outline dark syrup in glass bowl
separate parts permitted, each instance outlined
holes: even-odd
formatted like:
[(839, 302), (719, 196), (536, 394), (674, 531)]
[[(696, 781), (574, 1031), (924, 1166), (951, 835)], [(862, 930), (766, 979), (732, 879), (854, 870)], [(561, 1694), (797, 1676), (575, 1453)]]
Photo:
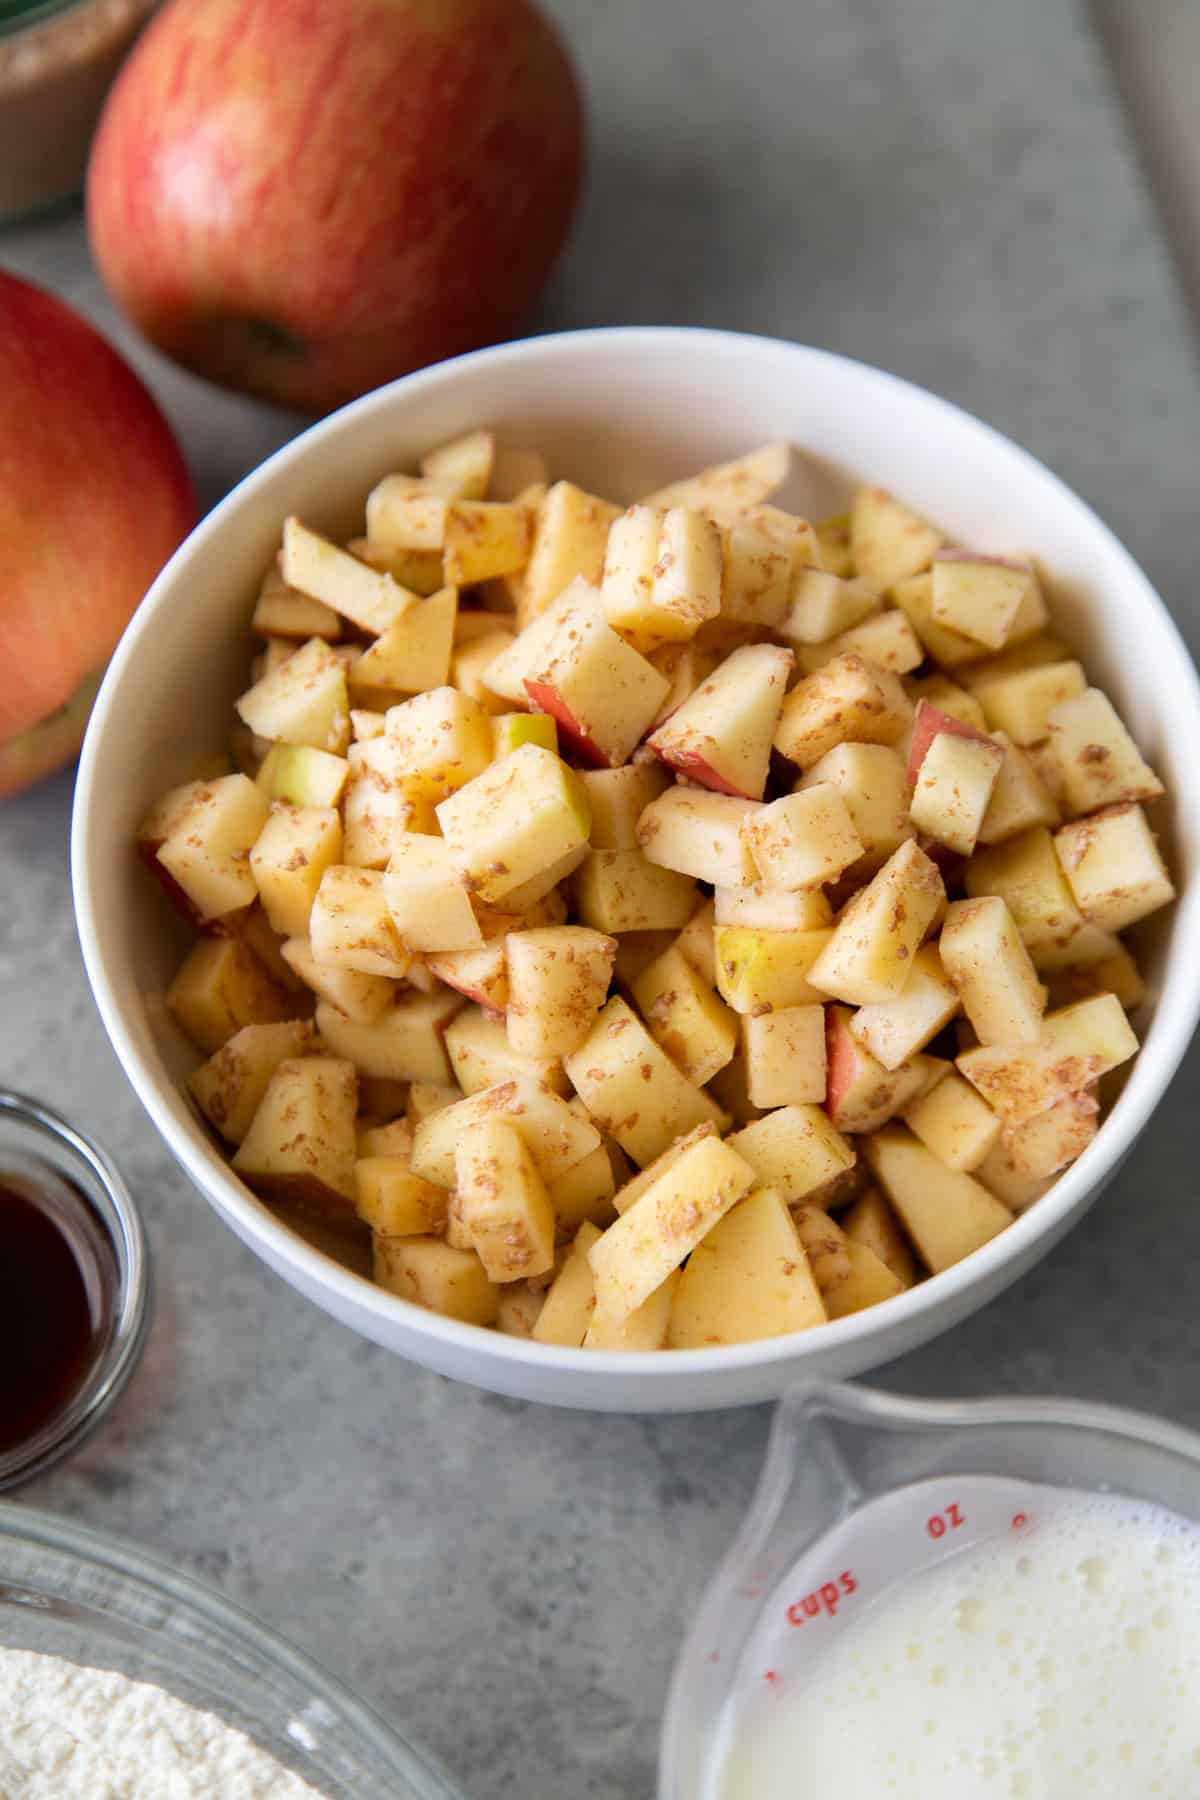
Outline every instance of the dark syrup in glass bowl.
[(68, 1229), (33, 1182), (0, 1173), (0, 1453), (29, 1440), (65, 1407), (83, 1383), (93, 1359), (95, 1320), (91, 1294)]

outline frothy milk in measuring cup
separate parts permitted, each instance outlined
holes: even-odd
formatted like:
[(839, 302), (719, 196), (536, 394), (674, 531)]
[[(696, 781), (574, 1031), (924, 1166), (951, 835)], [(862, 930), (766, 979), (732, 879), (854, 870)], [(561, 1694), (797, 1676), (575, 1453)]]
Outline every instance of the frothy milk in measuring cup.
[[(912, 1572), (887, 1580), (878, 1559), (856, 1574), (852, 1539), (835, 1545), (840, 1568), (805, 1565), (800, 1579), (776, 1597), (806, 1654), (791, 1668), (749, 1665), (727, 1720), (724, 1755), (709, 1800), (809, 1800), (810, 1796), (863, 1800), (1110, 1800), (1200, 1800), (1200, 1534), (1194, 1525), (1151, 1505), (1037, 1487), (1007, 1516), (989, 1491), (987, 1529), (973, 1533), (974, 1496), (927, 1493), (917, 1512), (892, 1518), (890, 1537), (909, 1529), (927, 1538)], [(780, 1623), (772, 1645), (788, 1649)]]

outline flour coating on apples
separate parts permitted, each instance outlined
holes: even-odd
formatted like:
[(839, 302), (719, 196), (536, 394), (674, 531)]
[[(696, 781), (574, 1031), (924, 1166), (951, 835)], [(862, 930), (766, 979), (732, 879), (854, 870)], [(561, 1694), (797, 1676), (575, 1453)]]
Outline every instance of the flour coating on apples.
[(1200, 1795), (1200, 1536), (1192, 1523), (1160, 1509), (1120, 1498), (1045, 1490), (1025, 1529), (961, 1552), (885, 1592), (839, 1637), (808, 1680), (776, 1683), (736, 1724), (712, 1800), (792, 1800), (825, 1792), (855, 1800), (1079, 1800), (1193, 1800)]

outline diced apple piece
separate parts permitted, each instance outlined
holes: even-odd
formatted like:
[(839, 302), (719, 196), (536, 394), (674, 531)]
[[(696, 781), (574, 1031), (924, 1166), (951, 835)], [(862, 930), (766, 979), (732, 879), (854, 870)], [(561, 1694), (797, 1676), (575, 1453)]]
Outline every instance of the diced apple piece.
[(1012, 914), (1002, 897), (990, 896), (953, 903), (947, 911), (939, 942), (942, 965), (961, 1000), (980, 1043), (987, 1045), (1020, 1044), (1038, 1039), (1047, 997)]
[(1091, 1092), (1079, 1091), (1065, 1096), (1045, 1111), (1004, 1133), (1004, 1145), (1016, 1174), (1025, 1180), (1038, 1181), (1051, 1177), (1077, 1158), (1097, 1134), (1099, 1126), (1099, 1103)]
[(277, 562), (273, 562), (264, 577), (251, 619), (251, 630), (267, 639), (290, 639), (301, 642), (316, 636), (335, 643), (341, 632), (341, 619), (332, 608), (290, 586), (284, 579)]
[(598, 1316), (621, 1319), (641, 1305), (699, 1244), (709, 1231), (755, 1184), (754, 1172), (745, 1160), (716, 1137), (705, 1137), (686, 1150), (593, 1245), (589, 1254), (596, 1290)]
[(820, 784), (832, 786), (840, 795), (862, 847), (866, 868), (889, 857), (914, 832), (908, 817), (909, 790), (903, 762), (895, 750), (885, 745), (844, 743), (830, 750), (797, 781), (796, 792), (803, 792)]
[(229, 923), (229, 935), (237, 936), (262, 963), (273, 980), (286, 992), (294, 997), (307, 996), (307, 985), (283, 956), (283, 940), (271, 927), (260, 903), (238, 914)]
[(285, 937), (307, 937), (313, 903), (326, 869), (341, 862), (343, 829), (336, 807), (276, 805), (249, 852), (250, 868), (271, 929)]
[(154, 803), (140, 821), (136, 834), (137, 849), (150, 868), (154, 869), (158, 850), (164, 841), (176, 832), (191, 812), (208, 801), (213, 780), (225, 780), (227, 776), (194, 778), (168, 790)]
[(166, 991), (165, 1002), (168, 1011), (189, 1039), (208, 1056), (215, 1052), (246, 1025), (285, 1021), (297, 1010), (254, 955), (238, 938), (204, 939), (192, 948)]
[(695, 908), (696, 888), (692, 879), (671, 869), (660, 868), (635, 849), (594, 850), (581, 865), (575, 876), (575, 901), (581, 923), (606, 934), (681, 929)]
[(753, 1168), (758, 1183), (777, 1189), (788, 1205), (797, 1203), (853, 1168), (857, 1157), (854, 1148), (817, 1104), (780, 1107), (746, 1126), (726, 1141)]
[(490, 430), (478, 429), (436, 447), (421, 458), (421, 476), (438, 490), (454, 498), (481, 499), (487, 494), (492, 475), (496, 452), (494, 435)]
[(250, 851), (269, 816), (269, 801), (255, 783), (240, 772), (194, 788), (186, 802), (181, 798), (175, 811), (161, 814), (161, 823), (171, 827), (157, 848), (157, 866), (166, 873), (190, 915), (201, 928), (251, 904), (258, 893), (249, 862)]
[(973, 898), (996, 894), (1005, 901), (1036, 965), (1044, 954), (1066, 945), (1084, 923), (1061, 865), (1049, 830), (1035, 827), (1003, 843), (974, 853), (967, 865), (965, 875), (966, 892)]
[(668, 1341), (672, 1349), (690, 1349), (753, 1341), (809, 1329), (824, 1322), (827, 1315), (793, 1219), (777, 1190), (761, 1186), (726, 1214), (691, 1253), (672, 1303)]
[(657, 760), (644, 759), (615, 768), (583, 771), (580, 776), (591, 807), (591, 843), (593, 850), (634, 850), (637, 846), (636, 830), (638, 819), (647, 806), (670, 786), (672, 778)]
[(847, 741), (892, 744), (903, 735), (912, 717), (912, 708), (897, 677), (868, 663), (863, 657), (851, 653), (838, 656), (815, 673), (804, 678), (785, 699), (774, 743), (781, 755), (806, 770), (837, 745)]
[(843, 578), (826, 570), (801, 566), (793, 573), (788, 600), (788, 609), (778, 628), (780, 636), (797, 645), (824, 645), (881, 612), (883, 602), (879, 593), (863, 581)]
[[(688, 642), (663, 645), (648, 651), (647, 659), (669, 685), (651, 723), (655, 730), (666, 724), (709, 678), (730, 649), (740, 647), (746, 640), (744, 636), (738, 644), (710, 644), (698, 635)], [(751, 629), (738, 627), (739, 633)]]
[(1134, 959), (1126, 946), (1113, 938), (1111, 949), (1097, 961), (1070, 967), (1052, 976), (1048, 984), (1051, 996), (1050, 1003), (1055, 1008), (1105, 992), (1114, 993), (1128, 1013), (1140, 1006), (1146, 997), (1147, 987)]
[(917, 951), (903, 992), (887, 1001), (861, 1007), (850, 1023), (851, 1034), (889, 1070), (896, 1070), (929, 1043), (959, 1011), (959, 995), (943, 968), (937, 945), (929, 943)]
[(532, 1277), (552, 1269), (554, 1262), (555, 1214), (545, 1186), (522, 1137), (511, 1122), (497, 1115), (467, 1124), (458, 1140), (455, 1153), (455, 1188), (459, 1207), (476, 1251), (490, 1280), (503, 1282)]
[(614, 629), (636, 633), (639, 626), (647, 624), (664, 514), (660, 508), (635, 504), (613, 522), (608, 534), (600, 583), (600, 597), (605, 616)]
[(722, 533), (723, 556), (721, 598), (721, 617), (736, 623), (778, 629), (788, 609), (792, 577), (791, 551), (779, 547), (760, 527), (744, 519), (735, 522)]
[(714, 895), (714, 917), (716, 926), (748, 926), (774, 932), (814, 931), (833, 926), (833, 910), (826, 896), (816, 888), (788, 891), (769, 887), (761, 883), (749, 883), (737, 886), (717, 885)]
[(854, 574), (854, 566), (851, 542), (850, 515), (846, 513), (832, 516), (817, 523), (814, 529), (821, 552), (821, 566), (843, 577)]
[(380, 481), (368, 495), (365, 509), (368, 541), (386, 550), (440, 552), (444, 538), (448, 495), (444, 488), (424, 479), (404, 474), (392, 474)]
[(1064, 702), (1082, 695), (1086, 688), (1086, 679), (1081, 665), (1073, 659), (1026, 668), (1014, 673), (981, 677), (972, 688), (983, 708), (989, 728), (1003, 731), (1017, 745), (1034, 744), (1048, 735), (1050, 715)]
[(1009, 641), (1028, 590), (1037, 583), (1031, 565), (1008, 559), (942, 549), (932, 562), (932, 614), (939, 623), (974, 639), (989, 649), (999, 650)]
[(791, 653), (768, 643), (737, 648), (649, 740), (650, 746), (662, 760), (694, 781), (723, 793), (761, 800), (766, 783), (773, 740), (792, 665)]
[(545, 487), (548, 481), (547, 461), (539, 452), (526, 448), (498, 446), (494, 448), (490, 479), (491, 497), (501, 500), (515, 500), (531, 487)]
[(564, 925), (509, 933), (506, 940), (509, 987), (509, 1001), (506, 1020), (508, 1042), (516, 1053), (529, 1057), (557, 1058), (569, 1055), (587, 1038), (608, 992), (617, 946), (614, 938), (584, 927)]
[(335, 807), (338, 803), (351, 771), (346, 759), (312, 747), (272, 744), (257, 773), (255, 782), (270, 799), (307, 807)]
[(804, 1005), (742, 1018), (742, 1033), (749, 1097), (754, 1105), (763, 1109), (824, 1102), (826, 1091), (825, 1009), (819, 1005)]
[[(356, 1132), (357, 1151), (360, 1159), (369, 1157), (410, 1158), (412, 1143), (412, 1126), (406, 1118), (397, 1113), (382, 1124), (363, 1124), (364, 1116), (370, 1114), (371, 1109), (365, 1108), (360, 1084), (359, 1103), (359, 1120)], [(394, 1084), (402, 1088), (404, 1084)]]
[(486, 670), (488, 690), (516, 706), (529, 706), (524, 679), (537, 671), (557, 641), (563, 625), (576, 618), (601, 618), (599, 590), (583, 580), (575, 580), (546, 609), (522, 628), (512, 642), (495, 657)]
[(918, 1270), (909, 1244), (890, 1204), (879, 1189), (871, 1188), (857, 1200), (843, 1217), (841, 1222), (849, 1242), (863, 1245), (888, 1267), (904, 1289), (914, 1285), (918, 1277)]
[(503, 1019), (478, 1007), (467, 1007), (457, 1014), (447, 1027), (444, 1036), (446, 1050), (454, 1075), (464, 1095), (470, 1095), (523, 1075), (566, 1096), (571, 1091), (557, 1058), (518, 1053), (512, 1046)]
[(613, 1163), (607, 1146), (603, 1143), (547, 1186), (556, 1219), (556, 1235), (560, 1242), (572, 1239), (580, 1224), (588, 1221), (603, 1228), (616, 1217), (613, 1199), (616, 1184)]
[(948, 731), (937, 732), (920, 763), (909, 813), (914, 825), (922, 832), (960, 855), (969, 856), (973, 852), (1004, 757), (1002, 747), (987, 740)]
[(415, 694), (445, 685), (448, 681), (458, 601), (457, 590), (449, 586), (415, 604), (384, 631), (353, 665), (350, 678), (357, 689), (382, 689)]
[(449, 953), (429, 953), (424, 959), (426, 966), (437, 979), (488, 1009), (502, 1013), (508, 1005), (508, 981), (503, 939), (498, 938), (481, 949)]
[(763, 807), (745, 819), (740, 832), (761, 880), (769, 887), (790, 890), (815, 887), (835, 879), (863, 854), (865, 847), (856, 830), (848, 808), (839, 790), (832, 784), (814, 784)]
[(402, 774), (409, 791), (436, 800), (463, 787), (486, 769), (491, 760), (492, 740), (490, 716), (476, 701), (450, 687), (438, 687), (390, 709), (387, 714), (387, 740), (394, 756), (397, 775)]
[(1014, 744), (1002, 733), (997, 732), (992, 739), (1004, 749), (1004, 756), (979, 833), (979, 842), (984, 845), (998, 844), (1038, 826), (1055, 827), (1062, 821), (1055, 797), (1045, 783), (1029, 753)]
[(699, 906), (679, 932), (676, 942), (678, 950), (709, 988), (715, 988), (717, 979), (714, 933), (715, 917), (715, 903), (707, 900)]
[[(652, 509), (636, 508), (624, 517), (631, 521), (628, 548), (619, 541), (618, 559), (612, 565), (606, 560), (602, 597), (607, 621), (642, 649), (690, 639), (704, 622), (720, 614), (722, 573), (722, 543), (717, 526), (703, 513), (676, 506), (658, 515)], [(644, 591), (643, 549), (649, 534), (649, 520), (661, 517), (655, 558), (650, 565), (649, 592)], [(621, 520), (613, 529), (620, 532)]]
[(618, 947), (614, 963), (613, 980), (618, 988), (632, 992), (633, 984), (648, 967), (676, 943), (678, 934), (668, 930), (639, 930), (622, 933), (617, 940)]
[(898, 675), (908, 674), (924, 662), (925, 652), (906, 615), (898, 609), (890, 609), (879, 613), (840, 633), (823, 645), (797, 647), (797, 666), (807, 674), (817, 671), (839, 656), (847, 654), (859, 654), (874, 666)]
[(525, 506), (514, 503), (462, 499), (449, 502), (446, 511), (443, 546), (443, 565), (446, 582), (456, 586), (466, 586), (517, 572), (529, 564), (533, 534), (531, 517)]
[(1135, 1054), (1139, 1043), (1116, 996), (1105, 993), (1045, 1015), (1037, 1042), (1029, 1044), (983, 1046), (961, 1053), (957, 1060), (959, 1070), (983, 1095), (1008, 1128), (1019, 1125), (1045, 1111), (1066, 1095), (1085, 1089)]
[(831, 940), (833, 930), (771, 931), (757, 926), (716, 926), (714, 934), (716, 984), (724, 1000), (737, 1013), (750, 1017), (766, 1011), (820, 1003), (826, 996), (809, 981), (810, 971)]
[(952, 1071), (928, 1092), (909, 1104), (903, 1111), (903, 1122), (948, 1167), (969, 1172), (978, 1168), (999, 1140), (1001, 1125), (998, 1117), (967, 1081)]
[(406, 976), (413, 958), (398, 934), (387, 907), (383, 876), (378, 871), (333, 864), (324, 870), (311, 907), (308, 925), (312, 955), (321, 963), (399, 980)]
[(877, 1129), (903, 1109), (924, 1088), (926, 1073), (918, 1056), (892, 1070), (887, 1068), (854, 1036), (850, 1028), (853, 1015), (846, 1007), (830, 1006), (826, 1014), (828, 1066), (826, 1108), (833, 1123), (841, 1132), (868, 1133)]
[(702, 1087), (733, 1057), (738, 1041), (737, 1018), (708, 986), (677, 945), (653, 961), (631, 984), (634, 997), (656, 1041), (697, 1087)]
[(966, 1172), (950, 1169), (903, 1127), (889, 1125), (866, 1140), (864, 1150), (870, 1166), (893, 1204), (926, 1267), (935, 1274), (953, 1265), (997, 1235), (1011, 1223), (1013, 1214), (980, 1183)]
[(719, 1124), (722, 1115), (713, 1101), (683, 1074), (655, 1042), (629, 1005), (616, 995), (604, 1007), (587, 1039), (566, 1061), (567, 1072), (592, 1117), (641, 1167), (654, 1159), (675, 1138), (708, 1120)]
[(908, 752), (907, 777), (910, 786), (917, 783), (925, 760), (934, 742), (939, 735), (955, 736), (990, 747), (994, 742), (984, 730), (940, 709), (925, 698), (920, 698), (917, 702)]
[(356, 1210), (359, 1216), (375, 1232), (384, 1237), (439, 1237), (446, 1231), (447, 1195), (445, 1190), (414, 1175), (407, 1155), (361, 1154), (355, 1164)]
[(619, 1185), (614, 1195), (614, 1209), (619, 1216), (625, 1213), (697, 1142), (716, 1135), (716, 1128), (710, 1120), (678, 1138), (638, 1173)]
[(1054, 845), (1074, 898), (1086, 919), (1103, 930), (1119, 932), (1173, 900), (1174, 887), (1143, 809), (1135, 803), (1108, 808), (1068, 824), (1055, 835)]
[(901, 845), (864, 889), (842, 910), (831, 939), (810, 971), (811, 984), (831, 997), (856, 1005), (873, 1005), (903, 993), (915, 956), (946, 895), (937, 865), (910, 840)]
[(1054, 1185), (1054, 1176), (1033, 1180), (1018, 1173), (1009, 1151), (1002, 1138), (974, 1172), (977, 1178), (1013, 1212), (1019, 1214), (1025, 1211)]
[(551, 486), (538, 511), (530, 554), (525, 574), (518, 619), (523, 627), (542, 614), (577, 577), (597, 585), (601, 578), (608, 534), (621, 509), (562, 480)]
[(676, 786), (669, 789), (644, 809), (637, 826), (638, 844), (650, 862), (716, 885), (735, 886), (756, 880), (756, 870), (739, 832), (743, 821), (759, 808), (760, 802), (699, 789)]
[(545, 1182), (551, 1183), (600, 1146), (600, 1135), (596, 1128), (555, 1092), (523, 1075), (475, 1094), (422, 1120), (415, 1130), (412, 1158), (414, 1170), (425, 1178), (447, 1188), (454, 1186), (454, 1149), (465, 1125), (494, 1115), (507, 1117), (522, 1135)]
[(975, 662), (961, 673), (961, 681), (973, 693), (981, 686), (999, 678), (1070, 660), (1071, 651), (1065, 642), (1049, 633), (1040, 630), (1033, 636), (1011, 644), (1002, 651)]
[(440, 547), (416, 549), (385, 545), (366, 537), (350, 539), (345, 548), (358, 559), (374, 569), (390, 574), (399, 586), (419, 597), (431, 595), (443, 586), (442, 559)]
[(577, 1349), (582, 1346), (592, 1321), (595, 1308), (595, 1286), (589, 1259), (589, 1251), (599, 1241), (601, 1233), (592, 1223), (584, 1222), (579, 1228), (571, 1248), (546, 1293), (544, 1302), (529, 1335), (537, 1342)]
[(830, 1319), (845, 1317), (891, 1298), (904, 1290), (905, 1284), (870, 1247), (854, 1240), (831, 1218), (818, 1207), (806, 1205), (794, 1215), (799, 1237), (805, 1249), (824, 1306)]
[(878, 588), (886, 588), (928, 568), (944, 541), (942, 534), (894, 496), (881, 488), (864, 485), (853, 496), (850, 518), (851, 549), (858, 574)]
[(299, 519), (290, 516), (284, 523), (280, 568), (283, 578), (292, 587), (320, 601), (371, 635), (382, 633), (415, 602), (416, 596), (399, 585), (389, 574), (372, 568), (303, 525)]
[(586, 849), (590, 821), (586, 794), (581, 784), (558, 757), (536, 745), (526, 744), (476, 777), (437, 807), (437, 818), (451, 858), (469, 892), (490, 903), (501, 900), (576, 853)]
[(1165, 789), (1144, 759), (1108, 697), (1099, 689), (1087, 688), (1083, 693), (1054, 707), (1048, 717), (1049, 739), (1062, 770), (1062, 782), (1071, 814), (1083, 814), (1108, 805), (1148, 800), (1160, 796)]
[(643, 504), (660, 507), (692, 507), (702, 510), (722, 524), (732, 524), (751, 509), (760, 505), (787, 479), (791, 460), (790, 447), (784, 443), (773, 443), (732, 461), (707, 468), (696, 475), (662, 488), (646, 498)]
[(339, 1228), (354, 1224), (357, 1090), (357, 1074), (352, 1064), (335, 1056), (307, 1056), (283, 1061), (275, 1068), (247, 1131), (232, 1160), (233, 1168), (260, 1197), (287, 1203)]
[(374, 1280), (391, 1293), (429, 1310), (471, 1325), (490, 1326), (496, 1321), (500, 1302), (500, 1290), (488, 1278), (475, 1251), (456, 1249), (437, 1237), (390, 1237), (374, 1234)]
[[(365, 757), (358, 766), (343, 801), (343, 861), (349, 866), (383, 870), (390, 860), (395, 839), (406, 833), (436, 834), (437, 826), (433, 800), (426, 795), (412, 795)], [(385, 751), (384, 762), (390, 757), (386, 739), (380, 738), (362, 746), (364, 751), (378, 746)]]
[(932, 576), (927, 571), (897, 582), (890, 591), (895, 603), (905, 614), (920, 641), (932, 657), (945, 668), (957, 669), (986, 657), (986, 648), (976, 640), (941, 624), (934, 618), (932, 608)]
[[(489, 687), (488, 678), (495, 662), (515, 641), (512, 632), (502, 627), (498, 627), (454, 649), (451, 661), (450, 682), (455, 689), (474, 700), (493, 718), (503, 713), (507, 702)], [(541, 741), (530, 736), (524, 741)]]
[(319, 638), (310, 639), (281, 666), (265, 676), (240, 697), (235, 706), (244, 723), (260, 737), (292, 745), (309, 745), (340, 755), (349, 741), (349, 708), (344, 664), (329, 645)]
[(387, 908), (404, 945), (413, 952), (459, 951), (482, 947), (484, 939), (446, 843), (440, 838), (409, 833), (396, 836), (382, 886)]
[(420, 1081), (447, 1084), (453, 1079), (443, 1041), (444, 1031), (463, 1003), (457, 995), (441, 990), (429, 995), (413, 992), (402, 992), (388, 1009), (370, 1024), (350, 1020), (329, 1002), (319, 1002), (315, 1019), (321, 1036), (336, 1053), (352, 1060), (364, 1075), (397, 1081)]
[(638, 1307), (623, 1317), (617, 1318), (594, 1313), (583, 1343), (584, 1348), (605, 1350), (654, 1351), (666, 1348), (673, 1301), (681, 1276), (677, 1269)]
[(395, 998), (397, 986), (393, 980), (336, 966), (324, 966), (315, 959), (306, 938), (293, 938), (284, 943), (281, 952), (284, 960), (308, 989), (356, 1023), (371, 1024), (377, 1020)]
[(529, 742), (555, 753), (558, 749), (556, 723), (545, 714), (505, 713), (492, 718), (493, 740), (493, 759), (498, 760)]
[(239, 1144), (245, 1136), (276, 1068), (283, 1060), (299, 1058), (316, 1045), (312, 1025), (305, 1020), (249, 1024), (233, 1034), (204, 1064), (189, 1076), (187, 1086), (194, 1100), (212, 1125), (228, 1143)]
[[(919, 711), (922, 700), (942, 715), (947, 716), (986, 735), (986, 724), (981, 706), (970, 692), (940, 673), (919, 678), (911, 677), (906, 684), (906, 690)], [(930, 731), (927, 735), (931, 741), (934, 732)]]
[(409, 1087), (406, 1108), (406, 1119), (414, 1131), (421, 1120), (458, 1102), (463, 1096), (455, 1084), (446, 1085), (415, 1080)]
[(580, 608), (572, 609), (525, 661), (524, 694), (532, 708), (553, 716), (565, 740), (587, 761), (598, 766), (615, 766), (626, 762), (655, 717), (669, 685), (663, 676), (613, 630), (597, 612)]

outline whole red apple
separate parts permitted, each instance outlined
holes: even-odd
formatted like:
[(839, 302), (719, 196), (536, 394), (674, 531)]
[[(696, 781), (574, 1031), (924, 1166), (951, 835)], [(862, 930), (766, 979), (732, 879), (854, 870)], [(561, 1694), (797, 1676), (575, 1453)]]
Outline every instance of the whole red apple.
[(186, 367), (270, 401), (308, 411), (325, 411), (405, 372), (511, 334), (542, 285), (565, 237), (577, 199), (583, 163), (582, 106), (573, 68), (559, 37), (531, 0), (170, 0), (145, 32), (112, 91), (94, 145), (88, 179), (88, 218), (94, 256), (113, 294), (148, 338)]
[(73, 755), (80, 744), (99, 673), (148, 586), (196, 519), (195, 497), (181, 453), (159, 409), (132, 370), (90, 325), (53, 296), (0, 270), (0, 544), (4, 553), (0, 592), (0, 796), (23, 787)]

